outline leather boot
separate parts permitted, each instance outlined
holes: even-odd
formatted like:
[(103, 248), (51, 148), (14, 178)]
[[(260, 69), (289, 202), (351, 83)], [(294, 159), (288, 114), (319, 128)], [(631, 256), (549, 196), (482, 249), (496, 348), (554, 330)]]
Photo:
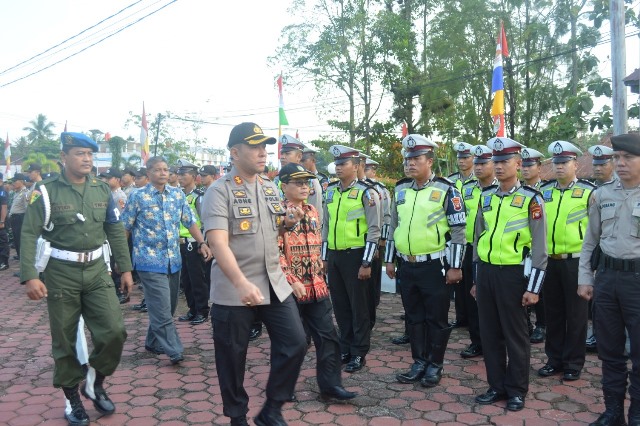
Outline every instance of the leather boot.
[(399, 382), (407, 384), (417, 382), (423, 377), (425, 369), (427, 365), (425, 349), (426, 341), (426, 325), (422, 322), (421, 324), (409, 325), (409, 333), (412, 356), (414, 363), (409, 371), (397, 375), (396, 377)]
[(624, 394), (620, 395), (606, 392), (604, 393), (605, 407), (605, 412), (599, 416), (597, 420), (589, 425), (591, 426), (625, 426), (624, 417)]
[(62, 388), (71, 410), (65, 410), (65, 416), (70, 426), (84, 426), (90, 424), (90, 419), (83, 406), (78, 390), (78, 385), (71, 387), (64, 387)]
[(99, 413), (106, 415), (111, 414), (115, 412), (115, 407), (112, 401), (110, 400), (103, 387), (105, 376), (103, 375), (92, 367), (89, 367), (89, 370), (86, 376), (86, 382), (82, 389), (82, 394), (93, 402), (94, 406)]
[(444, 356), (450, 335), (454, 327), (449, 327), (444, 329), (431, 329), (429, 332), (431, 339), (431, 351), (429, 357), (428, 364), (421, 382), (422, 387), (433, 387), (439, 384), (442, 376)]
[(254, 418), (254, 421), (257, 426), (286, 426), (287, 424), (283, 417), (281, 413), (281, 408), (284, 402), (272, 400), (268, 398), (259, 414)]
[(629, 409), (628, 416), (628, 426), (640, 426), (640, 400), (632, 397), (631, 402)]

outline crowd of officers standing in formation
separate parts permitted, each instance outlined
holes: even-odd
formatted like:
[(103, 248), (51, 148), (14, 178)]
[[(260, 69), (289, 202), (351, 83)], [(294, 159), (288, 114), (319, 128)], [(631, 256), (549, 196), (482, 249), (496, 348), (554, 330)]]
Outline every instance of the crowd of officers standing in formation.
[[(485, 145), (455, 144), (460, 172), (445, 178), (434, 175), (436, 143), (416, 133), (402, 139), (405, 178), (389, 189), (375, 179), (377, 163), (360, 151), (344, 145), (332, 145), (336, 178), (332, 180), (316, 170), (315, 152), (290, 135), (280, 136), (282, 166), (274, 182), (264, 176), (268, 145), (278, 142), (253, 122), (234, 126), (227, 145), (233, 167), (218, 180), (218, 170), (181, 161), (173, 171), (162, 157), (152, 157), (137, 171), (108, 169), (97, 179), (91, 173), (96, 143), (81, 133), (62, 133), (61, 174), (37, 183), (27, 195), (16, 185), (11, 217), (16, 197), (25, 200), (16, 247), (20, 247), (21, 279), (31, 300), (47, 297), (55, 365), (53, 385), (63, 389), (67, 403), (65, 415), (70, 425), (89, 424), (79, 391), (104, 415), (116, 411), (102, 384), (117, 368), (126, 336), (119, 304), (127, 301), (136, 274), (143, 288), (149, 320), (145, 349), (155, 354), (166, 354), (173, 365), (183, 361), (183, 347), (173, 320), (181, 281), (190, 311), (178, 318), (197, 326), (211, 318), (217, 370), (225, 414), (234, 425), (247, 425), (248, 397), (243, 385), (248, 342), (266, 326), (271, 340), (271, 369), (266, 387), (266, 402), (254, 422), (259, 425), (286, 425), (281, 413), (284, 402), (295, 401), (294, 387), (310, 340), (316, 347), (318, 384), (322, 397), (344, 401), (358, 396), (342, 387), (341, 371), (354, 374), (365, 367), (380, 297), (382, 271), (396, 280), (405, 311), (406, 333), (392, 342), (410, 344), (413, 364), (395, 376), (400, 383), (417, 383), (429, 388), (438, 386), (444, 372), (444, 358), (452, 328), (467, 325), (471, 344), (459, 354), (465, 358), (484, 356), (489, 388), (474, 400), (483, 405), (507, 399), (507, 410), (523, 410), (529, 385), (530, 344), (544, 342), (548, 362), (537, 372), (542, 378), (559, 374), (567, 381), (579, 380), (585, 360), (588, 320), (590, 314), (603, 372), (605, 411), (593, 425), (624, 425), (624, 400), (630, 378), (628, 424), (640, 425), (639, 319), (640, 229), (640, 137), (636, 134), (613, 136), (611, 146), (591, 146), (595, 183), (576, 177), (579, 148), (566, 140), (548, 144), (555, 178), (544, 182), (540, 177), (543, 154), (508, 138), (493, 138)], [(89, 356), (84, 341), (83, 319), (91, 332), (94, 348)], [(455, 292), (456, 321), (448, 323), (451, 293)], [(172, 171), (178, 176), (180, 187), (170, 185)], [(0, 246), (0, 260), (8, 264), (8, 253)], [(205, 191), (196, 188), (196, 176), (200, 175)], [(626, 362), (630, 355), (634, 369), (628, 370)], [(632, 351), (624, 352), (627, 335)], [(8, 214), (3, 204), (1, 226)]]

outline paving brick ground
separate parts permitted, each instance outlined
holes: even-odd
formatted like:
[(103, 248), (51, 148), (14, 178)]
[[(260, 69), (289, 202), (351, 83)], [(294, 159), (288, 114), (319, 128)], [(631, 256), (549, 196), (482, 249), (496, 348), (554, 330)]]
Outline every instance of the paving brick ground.
[[(544, 364), (543, 345), (532, 345), (531, 383), (525, 409), (517, 413), (507, 412), (504, 402), (488, 406), (479, 406), (473, 402), (473, 397), (487, 389), (483, 359), (463, 360), (458, 354), (469, 342), (466, 330), (456, 329), (452, 335), (446, 358), (445, 375), (440, 386), (427, 390), (418, 385), (404, 385), (395, 381), (395, 373), (411, 365), (410, 347), (392, 345), (388, 339), (401, 333), (403, 325), (399, 318), (401, 307), (399, 295), (383, 294), (366, 369), (353, 375), (343, 374), (345, 387), (361, 395), (351, 403), (327, 404), (320, 399), (315, 378), (315, 353), (312, 347), (306, 356), (296, 390), (299, 402), (285, 404), (284, 415), (290, 425), (441, 425), (579, 425), (595, 420), (604, 407), (600, 387), (600, 366), (596, 356), (589, 354), (581, 380), (564, 383), (558, 378), (541, 379), (534, 372)], [(122, 306), (129, 335), (119, 370), (107, 380), (107, 389), (117, 406), (117, 414), (101, 418), (90, 403), (84, 403), (95, 425), (164, 425), (228, 424), (228, 418), (224, 417), (214, 361), (214, 351), (209, 322), (196, 326), (179, 323), (178, 329), (185, 348), (185, 363), (172, 367), (166, 357), (153, 355), (144, 351), (144, 338), (148, 322), (146, 315), (131, 311), (130, 306), (140, 300), (140, 292), (135, 290), (131, 303)], [(62, 392), (51, 386), (53, 364), (50, 354), (50, 340), (46, 303), (29, 301), (13, 274), (16, 270), (15, 262), (11, 269), (0, 273), (0, 425), (64, 425)], [(269, 367), (269, 341), (265, 334), (249, 347), (245, 385), (251, 398), (249, 416), (256, 415), (264, 400), (264, 390)], [(179, 314), (185, 311), (184, 301), (180, 301)]]

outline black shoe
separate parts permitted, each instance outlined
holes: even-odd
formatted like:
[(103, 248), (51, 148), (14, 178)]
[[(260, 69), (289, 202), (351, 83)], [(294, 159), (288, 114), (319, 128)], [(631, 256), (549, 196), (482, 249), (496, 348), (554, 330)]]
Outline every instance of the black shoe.
[(287, 424), (283, 417), (282, 418), (281, 410), (264, 406), (260, 412), (254, 419), (255, 424), (258, 426), (287, 426)]
[(591, 336), (587, 338), (585, 344), (587, 353), (588, 352), (593, 353), (597, 353), (597, 343), (596, 336), (592, 334)]
[(562, 369), (561, 368), (557, 368), (549, 364), (546, 364), (546, 365), (538, 370), (538, 375), (542, 377), (548, 377), (553, 376), (553, 375), (562, 373)]
[(457, 328), (466, 327), (467, 325), (467, 323), (462, 321), (454, 320), (448, 324), (450, 328), (451, 327)]
[(249, 341), (251, 341), (255, 340), (261, 336), (262, 334), (262, 324), (260, 327), (252, 328), (251, 329), (249, 333)]
[(164, 354), (164, 351), (160, 349), (153, 348), (149, 346), (145, 345), (145, 350), (152, 353), (157, 355)]
[(198, 325), (204, 323), (208, 318), (202, 315), (199, 314), (195, 316), (190, 322), (191, 325)]
[(184, 361), (184, 358), (182, 354), (178, 354), (171, 357), (170, 356), (170, 361), (172, 365), (176, 365)]
[(402, 345), (410, 343), (410, 337), (406, 334), (401, 335), (403, 336), (399, 336), (391, 339), (391, 343), (397, 345)]
[(406, 384), (414, 383), (420, 380), (424, 376), (426, 367), (424, 362), (414, 362), (409, 371), (399, 374), (396, 377), (397, 381), (401, 383)]
[(14, 255), (12, 258), (12, 259), (17, 261), (20, 260), (20, 256), (18, 255)]
[(347, 354), (343, 353), (341, 355), (341, 363), (344, 364), (348, 364), (351, 359), (351, 354)]
[(434, 387), (438, 385), (440, 381), (442, 376), (443, 366), (431, 362), (427, 367), (424, 375), (420, 382), (423, 387)]
[(129, 302), (130, 300), (130, 299), (129, 295), (121, 294), (119, 297), (119, 303), (121, 304), (125, 304)]
[(476, 396), (475, 401), (482, 405), (486, 405), (494, 403), (501, 400), (507, 399), (507, 396), (508, 395), (496, 392), (494, 389), (490, 388), (488, 391), (483, 394)]
[(405, 314), (401, 314), (400, 316), (400, 320), (404, 320), (403, 321), (406, 319), (406, 315)]
[(535, 344), (536, 343), (543, 343), (545, 339), (546, 335), (546, 327), (538, 326), (534, 329), (534, 330), (530, 337), (530, 342)]
[(108, 415), (115, 412), (115, 407), (112, 401), (111, 401), (103, 388), (103, 382), (105, 377), (94, 369), (91, 366), (86, 376), (86, 381), (81, 390), (83, 395), (92, 401), (97, 411), (104, 415)]
[(615, 413), (606, 411), (600, 415), (596, 421), (589, 424), (589, 426), (626, 426), (626, 423), (624, 421), (624, 413), (621, 411)]
[(290, 396), (290, 397), (287, 401), (287, 402), (296, 403), (298, 402), (297, 395), (296, 397), (295, 393)]
[(9, 265), (5, 263), (0, 263), (0, 271), (6, 270), (9, 269)]
[(563, 376), (563, 380), (568, 381), (574, 381), (580, 379), (581, 373), (582, 372), (578, 370), (569, 369), (565, 370)]
[(360, 370), (366, 365), (366, 361), (364, 356), (353, 356), (345, 368), (345, 372), (350, 373), (352, 373)]
[(519, 411), (523, 409), (525, 404), (524, 403), (524, 398), (520, 396), (513, 396), (515, 397), (510, 397), (507, 402), (507, 409), (511, 411)]
[(358, 394), (354, 392), (347, 391), (341, 386), (335, 386), (321, 392), (321, 396), (324, 398), (332, 398), (338, 400), (347, 400), (355, 398)]
[(71, 388), (62, 388), (66, 398), (69, 402), (71, 409), (70, 413), (65, 412), (65, 418), (70, 426), (85, 426), (90, 424), (90, 419), (84, 408), (78, 392), (78, 387), (77, 385)]
[(15, 277), (19, 278), (21, 277), (20, 272), (16, 272), (12, 275)]
[(246, 416), (239, 416), (237, 417), (231, 417), (231, 420), (230, 425), (233, 426), (249, 426)]
[(140, 304), (137, 304), (133, 305), (131, 309), (139, 311), (146, 308), (146, 304), (145, 299), (143, 299)]
[(477, 344), (470, 344), (469, 346), (460, 353), (461, 357), (467, 359), (467, 358), (471, 358), (483, 355), (483, 353), (482, 346)]
[(195, 319), (196, 315), (192, 314), (190, 311), (186, 313), (186, 314), (179, 317), (178, 316), (178, 321), (182, 322), (193, 321), (191, 320)]

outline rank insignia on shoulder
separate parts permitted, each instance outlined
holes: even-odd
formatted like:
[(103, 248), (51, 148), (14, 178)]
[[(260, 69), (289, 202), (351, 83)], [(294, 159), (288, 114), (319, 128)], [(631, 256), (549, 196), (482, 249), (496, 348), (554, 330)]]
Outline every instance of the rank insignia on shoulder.
[(251, 222), (248, 220), (243, 220), (239, 225), (240, 230), (245, 231), (249, 230), (251, 227)]
[(430, 201), (437, 202), (438, 202), (441, 200), (442, 196), (442, 191), (439, 191), (435, 190), (431, 193), (430, 197)]
[(515, 195), (512, 200), (510, 205), (513, 207), (517, 207), (520, 208), (524, 205), (525, 197), (521, 195)]
[(39, 199), (41, 195), (41, 193), (38, 189), (34, 189), (31, 194), (31, 195), (29, 203), (32, 204), (37, 201), (38, 197)]
[(247, 198), (247, 194), (246, 191), (242, 190), (232, 190), (232, 192), (235, 198)]
[(243, 181), (241, 177), (239, 176), (234, 176), (234, 182), (238, 185), (244, 184), (243, 183)]
[(264, 181), (262, 177), (260, 176), (258, 176), (257, 179), (260, 185), (263, 185)]
[(356, 199), (358, 198), (359, 190), (356, 188), (354, 188), (349, 191), (348, 198), (352, 199)]
[(574, 188), (572, 191), (571, 197), (574, 198), (582, 198), (582, 195), (583, 197), (585, 191), (584, 188)]
[(253, 213), (252, 212), (250, 207), (241, 207), (240, 206), (239, 211), (240, 216), (249, 216)]
[(264, 189), (263, 187), (264, 193), (265, 195), (270, 196), (275, 196), (276, 194), (274, 189), (270, 187), (265, 187)]

